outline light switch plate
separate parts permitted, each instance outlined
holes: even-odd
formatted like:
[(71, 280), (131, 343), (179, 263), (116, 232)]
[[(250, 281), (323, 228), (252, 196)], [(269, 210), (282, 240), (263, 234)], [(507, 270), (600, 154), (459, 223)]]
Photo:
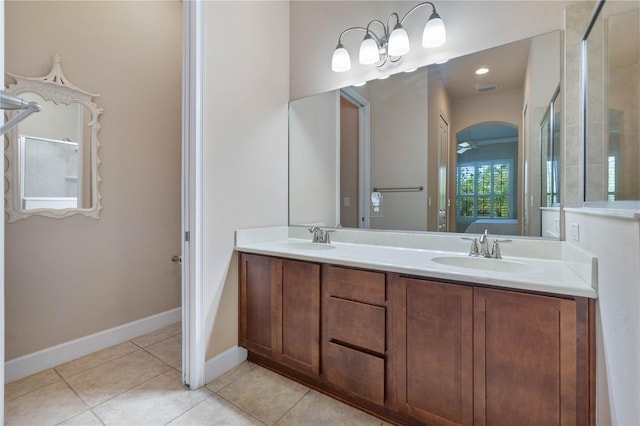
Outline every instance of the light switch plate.
[(571, 226), (571, 231), (572, 239), (575, 241), (579, 241), (580, 238), (579, 233), (579, 224), (575, 223), (572, 223)]

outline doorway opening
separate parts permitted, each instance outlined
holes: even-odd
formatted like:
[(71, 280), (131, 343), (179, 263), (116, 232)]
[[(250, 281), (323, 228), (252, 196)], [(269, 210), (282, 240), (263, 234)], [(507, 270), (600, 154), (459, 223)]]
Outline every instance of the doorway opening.
[(491, 234), (506, 235), (519, 235), (517, 206), (518, 146), (518, 127), (508, 123), (484, 122), (469, 127), (457, 133), (456, 138), (457, 167), (456, 172), (456, 232), (482, 233), (486, 228)]
[(339, 209), (338, 225), (346, 227), (361, 228), (369, 229), (370, 225), (369, 212), (370, 204), (369, 200), (370, 180), (370, 106), (369, 101), (352, 88), (345, 88), (340, 90), (339, 109), (340, 134), (338, 151), (339, 165), (338, 170), (340, 186), (338, 205)]

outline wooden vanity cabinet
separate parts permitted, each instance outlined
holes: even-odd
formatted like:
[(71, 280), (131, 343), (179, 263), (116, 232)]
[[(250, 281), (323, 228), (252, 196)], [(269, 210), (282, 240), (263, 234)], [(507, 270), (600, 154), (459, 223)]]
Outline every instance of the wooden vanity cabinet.
[(239, 344), (249, 351), (307, 375), (316, 376), (320, 375), (320, 266), (314, 263), (282, 259), (265, 256), (241, 253), (240, 257), (239, 274)]
[(280, 291), (281, 275), (281, 262), (270, 257), (245, 254), (241, 254), (239, 261), (239, 344), (249, 351), (271, 359), (276, 359), (277, 355), (278, 339), (279, 334), (275, 330), (280, 328), (281, 314), (276, 308), (280, 303), (278, 295)]
[(285, 374), (312, 387), (398, 424), (407, 425), (595, 425), (595, 375), (594, 300), (581, 297), (546, 295), (460, 283), (449, 283), (403, 275), (241, 253), (239, 269), (239, 341), (249, 352), (249, 359)]
[(390, 286), (391, 331), (389, 360), (392, 370), (390, 388), (391, 402), (398, 411), (431, 425), (586, 425), (593, 424), (593, 337), (592, 332), (593, 302), (585, 298), (559, 297), (436, 282), (393, 275)]
[(324, 337), (322, 346), (324, 355), (324, 374), (326, 383), (355, 396), (381, 406), (385, 405), (386, 313), (386, 275), (382, 273), (334, 266), (323, 265), (323, 311)]
[(397, 277), (390, 284), (391, 294), (390, 360), (391, 366), (390, 400), (395, 409), (414, 418), (433, 425), (473, 425), (473, 287), (435, 282), (427, 280)]
[(574, 425), (590, 424), (589, 396), (586, 391), (590, 385), (585, 369), (589, 352), (584, 336), (578, 334), (578, 319), (585, 316), (583, 312), (579, 314), (578, 310), (586, 307), (585, 301), (477, 287), (474, 291), (474, 412), (476, 425), (514, 424), (541, 425)]

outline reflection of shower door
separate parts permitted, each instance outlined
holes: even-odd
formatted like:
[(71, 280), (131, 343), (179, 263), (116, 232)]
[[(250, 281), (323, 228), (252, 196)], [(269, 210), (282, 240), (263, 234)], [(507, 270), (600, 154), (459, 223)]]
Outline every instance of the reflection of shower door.
[(438, 223), (437, 232), (446, 232), (448, 229), (447, 223), (449, 202), (447, 188), (448, 188), (447, 179), (449, 152), (449, 127), (447, 122), (441, 114), (439, 120), (438, 145)]

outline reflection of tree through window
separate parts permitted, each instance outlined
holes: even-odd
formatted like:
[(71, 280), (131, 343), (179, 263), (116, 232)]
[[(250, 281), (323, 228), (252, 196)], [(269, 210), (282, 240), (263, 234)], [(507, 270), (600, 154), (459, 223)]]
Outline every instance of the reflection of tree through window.
[(498, 161), (466, 163), (457, 166), (457, 203), (458, 207), (457, 216), (459, 220), (470, 221), (480, 218), (513, 218), (513, 190), (513, 176), (512, 169), (514, 163), (510, 160), (498, 160)]

